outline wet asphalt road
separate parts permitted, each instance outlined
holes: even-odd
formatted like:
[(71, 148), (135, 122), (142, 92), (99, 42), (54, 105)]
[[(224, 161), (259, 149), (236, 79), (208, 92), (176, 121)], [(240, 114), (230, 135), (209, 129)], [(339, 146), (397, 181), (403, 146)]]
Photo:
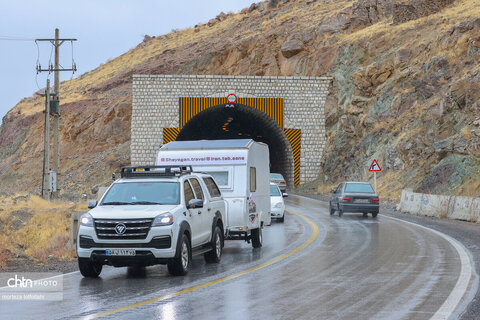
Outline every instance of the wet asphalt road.
[[(455, 287), (461, 271), (459, 254), (451, 244), (439, 235), (414, 225), (380, 216), (376, 219), (364, 218), (357, 214), (345, 214), (342, 218), (330, 217), (325, 202), (292, 196), (287, 200), (287, 208), (308, 217), (316, 224), (319, 232), (313, 243), (299, 252), (273, 264), (226, 281), (174, 296), (165, 296), (182, 290), (241, 272), (290, 252), (311, 237), (314, 231), (305, 220), (292, 214), (287, 214), (284, 224), (274, 223), (264, 230), (264, 247), (253, 250), (250, 245), (239, 241), (227, 241), (220, 265), (206, 265), (201, 257), (194, 258), (192, 271), (185, 277), (170, 277), (165, 266), (148, 267), (143, 273), (129, 274), (125, 268), (105, 267), (100, 279), (83, 279), (77, 272), (64, 276), (64, 300), (60, 302), (0, 302), (0, 319), (67, 319), (83, 317), (127, 306), (123, 311), (107, 315), (107, 319), (263, 319), (429, 319), (436, 313)], [(453, 318), (455, 318), (471, 297), (475, 288), (472, 281)], [(159, 301), (148, 301), (134, 308), (130, 305), (163, 296)]]

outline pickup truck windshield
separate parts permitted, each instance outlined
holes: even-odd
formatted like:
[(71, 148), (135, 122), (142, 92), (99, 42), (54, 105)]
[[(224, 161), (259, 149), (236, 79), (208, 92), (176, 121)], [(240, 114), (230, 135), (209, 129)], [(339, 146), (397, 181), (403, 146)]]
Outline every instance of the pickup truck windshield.
[(129, 182), (127, 183), (118, 183), (113, 185), (103, 199), (101, 205), (168, 205), (179, 204), (179, 184), (175, 182)]

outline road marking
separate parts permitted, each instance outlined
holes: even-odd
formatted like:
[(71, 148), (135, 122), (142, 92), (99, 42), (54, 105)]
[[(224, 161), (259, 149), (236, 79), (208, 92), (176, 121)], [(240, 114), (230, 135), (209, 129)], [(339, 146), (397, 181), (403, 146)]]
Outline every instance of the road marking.
[(447, 298), (441, 306), (429, 320), (433, 320), (448, 319), (454, 312), (457, 307), (460, 303), (468, 288), (472, 274), (472, 267), (470, 258), (463, 246), (455, 239), (441, 232), (415, 223), (392, 217), (386, 216), (382, 214), (383, 217), (394, 220), (410, 224), (422, 228), (440, 236), (449, 242), (456, 250), (459, 255), (461, 264), (461, 268), (459, 277), (453, 289)]
[(122, 307), (112, 310), (77, 318), (83, 320), (96, 319), (139, 307), (172, 298), (187, 293), (211, 286), (223, 282), (234, 279), (261, 269), (276, 263), (289, 257), (301, 251), (307, 247), (313, 242), (315, 241), (319, 234), (319, 230), (316, 224), (310, 219), (299, 213), (289, 209), (287, 211), (305, 220), (312, 228), (312, 233), (306, 241), (294, 249), (278, 257), (266, 262), (229, 276), (218, 279), (205, 283), (188, 288), (169, 294), (142, 301)]

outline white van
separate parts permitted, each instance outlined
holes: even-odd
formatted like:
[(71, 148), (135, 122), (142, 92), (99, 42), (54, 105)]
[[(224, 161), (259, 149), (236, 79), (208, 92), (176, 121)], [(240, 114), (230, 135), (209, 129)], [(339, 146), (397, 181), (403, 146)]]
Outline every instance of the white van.
[(176, 141), (168, 143), (160, 148), (155, 165), (191, 165), (194, 171), (207, 173), (213, 176), (221, 191), (223, 196), (227, 203), (227, 217), (223, 219), (228, 224), (224, 227), (225, 233), (225, 239), (238, 239), (248, 241), (252, 240), (252, 247), (257, 248), (262, 246), (262, 226), (271, 224), (270, 207), (269, 156), (269, 150), (266, 144), (247, 139), (233, 139), (227, 140)]

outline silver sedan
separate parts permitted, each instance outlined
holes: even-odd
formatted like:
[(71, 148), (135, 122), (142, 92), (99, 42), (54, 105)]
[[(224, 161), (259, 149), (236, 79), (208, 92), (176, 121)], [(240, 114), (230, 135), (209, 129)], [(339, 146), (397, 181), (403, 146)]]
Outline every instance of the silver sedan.
[(330, 215), (333, 215), (337, 210), (340, 217), (342, 216), (344, 212), (352, 212), (354, 213), (361, 212), (365, 218), (370, 212), (374, 218), (378, 215), (379, 209), (379, 197), (369, 182), (343, 182), (335, 189), (331, 191), (332, 195), (330, 202)]

